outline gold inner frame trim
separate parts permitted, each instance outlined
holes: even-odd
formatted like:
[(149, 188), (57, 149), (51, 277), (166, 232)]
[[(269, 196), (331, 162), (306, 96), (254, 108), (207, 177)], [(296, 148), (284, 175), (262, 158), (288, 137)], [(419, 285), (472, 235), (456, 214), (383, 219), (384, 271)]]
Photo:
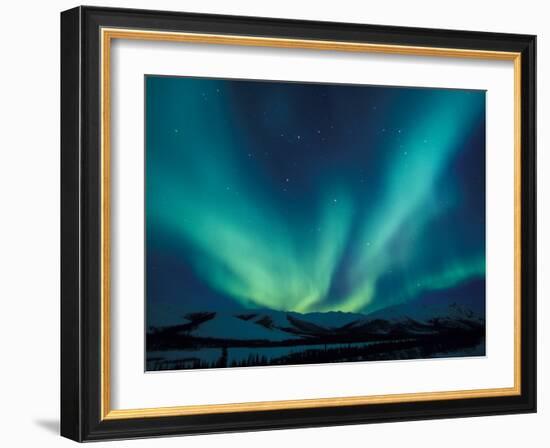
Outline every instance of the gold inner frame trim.
[[(102, 420), (244, 412), (391, 403), (420, 402), (425, 401), (510, 396), (521, 394), (521, 172), (521, 53), (463, 49), (345, 42), (301, 39), (271, 38), (249, 36), (149, 31), (134, 29), (102, 28), (100, 37), (101, 41), (101, 252), (101, 364), (100, 381), (101, 385), (100, 410)], [(110, 326), (110, 124), (110, 52), (112, 39), (121, 39), (264, 47), (392, 54), (419, 56), (448, 57), (513, 61), (514, 65), (514, 387), (467, 390), (324, 398), (200, 405), (127, 409), (111, 409)]]

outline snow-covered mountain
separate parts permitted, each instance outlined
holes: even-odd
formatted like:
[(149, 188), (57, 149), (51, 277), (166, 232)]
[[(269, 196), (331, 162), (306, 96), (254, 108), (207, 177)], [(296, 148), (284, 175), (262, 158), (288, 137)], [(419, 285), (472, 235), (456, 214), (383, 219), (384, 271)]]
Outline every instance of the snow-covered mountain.
[(279, 341), (313, 339), (363, 339), (371, 337), (390, 336), (402, 337), (434, 334), (442, 331), (478, 329), (484, 326), (485, 319), (484, 280), (477, 280), (452, 289), (427, 291), (416, 300), (384, 308), (368, 314), (336, 312), (300, 314), (302, 313), (267, 310), (253, 310), (238, 313), (224, 312), (213, 312), (193, 313), (185, 316), (185, 324), (172, 328), (180, 335), (188, 337), (227, 340), (256, 341)]
[(418, 298), (412, 301), (384, 308), (372, 313), (366, 315), (366, 319), (382, 319), (392, 321), (397, 321), (405, 319), (411, 319), (420, 322), (429, 322), (436, 318), (444, 318), (468, 320), (484, 320), (485, 316), (485, 281), (480, 279), (466, 283), (451, 289), (426, 291)]
[(292, 334), (314, 335), (331, 333), (349, 324), (365, 317), (363, 314), (338, 312), (317, 313), (309, 313), (305, 314), (294, 312), (289, 312), (269, 310), (260, 310), (234, 315), (238, 318), (258, 325), (271, 330), (280, 330)]
[(362, 314), (334, 312), (301, 314), (300, 313), (269, 310), (252, 310), (244, 313), (218, 312), (205, 312), (188, 314), (184, 316), (185, 324), (172, 327), (180, 335), (185, 335), (198, 338), (208, 338), (232, 340), (257, 340), (280, 341), (310, 337), (319, 337), (334, 334), (347, 325), (359, 321), (366, 316)]
[(317, 313), (302, 313), (270, 310), (251, 310), (243, 312), (205, 312), (191, 313), (184, 316), (179, 325), (155, 329), (153, 337), (162, 345), (162, 341), (182, 339), (212, 340), (268, 342), (272, 343), (308, 341), (344, 341), (384, 339), (414, 337), (452, 331), (481, 331), (485, 324), (485, 280), (476, 280), (451, 289), (427, 291), (415, 300), (383, 308), (369, 314), (336, 312)]
[(279, 341), (289, 339), (289, 334), (274, 327), (268, 327), (260, 324), (252, 319), (248, 320), (240, 318), (234, 315), (221, 313), (217, 313), (214, 317), (204, 322), (191, 332), (192, 336), (205, 338), (228, 339), (261, 340)]

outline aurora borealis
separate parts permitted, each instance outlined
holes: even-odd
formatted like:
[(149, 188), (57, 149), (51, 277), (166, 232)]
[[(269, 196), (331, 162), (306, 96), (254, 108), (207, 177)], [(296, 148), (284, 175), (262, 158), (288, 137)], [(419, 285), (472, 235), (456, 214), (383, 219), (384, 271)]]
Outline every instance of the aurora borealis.
[(146, 76), (146, 193), (146, 294), (148, 323), (161, 323), (187, 311), (257, 309), (305, 312), (347, 311), (365, 313), (414, 299), (426, 291), (443, 290), (485, 275), (485, 91), (151, 76)]

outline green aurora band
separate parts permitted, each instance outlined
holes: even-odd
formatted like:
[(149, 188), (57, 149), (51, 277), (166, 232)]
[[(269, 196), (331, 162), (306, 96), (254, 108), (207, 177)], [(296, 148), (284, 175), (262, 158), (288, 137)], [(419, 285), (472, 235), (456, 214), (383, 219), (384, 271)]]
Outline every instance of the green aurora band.
[[(185, 303), (185, 296), (202, 293), (185, 285), (184, 278), (195, 277), (194, 281), (235, 306), (304, 312), (319, 311), (365, 312), (415, 298), (421, 291), (450, 288), (473, 277), (485, 276), (485, 220), (484, 197), (484, 132), (485, 92), (473, 91), (394, 88), (235, 81), (147, 76), (146, 200), (148, 301)], [(176, 273), (170, 287), (155, 278), (155, 254), (171, 250), (188, 272), (178, 281)], [(280, 159), (293, 159), (298, 168), (293, 173), (280, 167)], [(309, 98), (321, 96), (328, 105), (324, 110)], [(350, 118), (345, 124), (336, 114), (343, 109)], [(470, 188), (474, 178), (482, 190)], [(474, 167), (465, 166), (463, 152), (468, 152), (467, 162)]]

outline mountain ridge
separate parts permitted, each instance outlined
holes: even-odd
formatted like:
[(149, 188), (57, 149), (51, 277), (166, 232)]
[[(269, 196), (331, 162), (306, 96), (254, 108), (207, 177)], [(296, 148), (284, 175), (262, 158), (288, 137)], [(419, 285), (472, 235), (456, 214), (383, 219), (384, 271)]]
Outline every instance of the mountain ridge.
[(485, 281), (481, 279), (468, 282), (451, 289), (426, 291), (413, 301), (389, 306), (368, 314), (358, 313), (349, 313), (337, 311), (305, 313), (260, 309), (241, 312), (219, 312), (209, 311), (189, 313), (182, 317), (182, 325), (154, 328), (152, 339), (167, 340), (170, 334), (175, 341), (197, 340), (254, 342), (279, 343), (343, 340), (347, 341), (415, 337), (453, 331), (467, 331), (485, 329)]

